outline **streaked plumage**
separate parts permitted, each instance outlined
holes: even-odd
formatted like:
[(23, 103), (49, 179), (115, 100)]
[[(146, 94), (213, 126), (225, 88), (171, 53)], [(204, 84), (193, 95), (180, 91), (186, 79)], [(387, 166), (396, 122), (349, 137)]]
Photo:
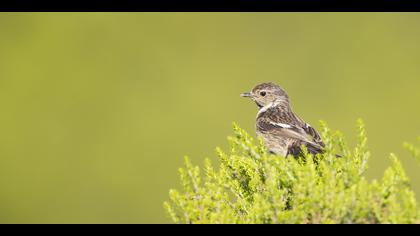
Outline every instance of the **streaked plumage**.
[(289, 98), (286, 92), (279, 86), (273, 83), (264, 83), (256, 86), (251, 92), (241, 94), (241, 96), (253, 98), (259, 108), (256, 121), (256, 131), (258, 136), (262, 137), (267, 148), (270, 152), (281, 155), (286, 156), (288, 155), (297, 156), (301, 153), (301, 144), (305, 145), (310, 153), (314, 154), (323, 152), (323, 147), (325, 146), (318, 132), (307, 123), (295, 114), (293, 112), (290, 106)]

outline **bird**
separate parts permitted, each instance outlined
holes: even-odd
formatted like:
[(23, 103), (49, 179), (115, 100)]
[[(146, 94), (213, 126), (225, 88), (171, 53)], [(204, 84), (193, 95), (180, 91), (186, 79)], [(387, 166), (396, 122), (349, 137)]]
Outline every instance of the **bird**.
[(310, 125), (293, 112), (288, 95), (284, 89), (278, 85), (272, 82), (267, 82), (256, 85), (250, 92), (241, 93), (240, 96), (252, 99), (259, 108), (256, 119), (256, 132), (257, 136), (262, 138), (265, 145), (269, 153), (286, 157), (290, 155), (296, 157), (303, 155), (302, 145), (304, 145), (309, 153), (315, 155), (319, 153), (323, 154), (325, 145), (317, 131)]

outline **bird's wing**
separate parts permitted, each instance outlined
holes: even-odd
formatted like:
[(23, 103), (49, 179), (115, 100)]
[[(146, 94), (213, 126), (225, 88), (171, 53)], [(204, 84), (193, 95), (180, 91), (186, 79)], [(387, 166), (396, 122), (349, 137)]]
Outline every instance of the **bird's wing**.
[(325, 146), (325, 145), (322, 140), (318, 132), (311, 126), (298, 116), (295, 114), (292, 115), (296, 118), (295, 119), (299, 121), (299, 123), (304, 131), (310, 136), (311, 136), (313, 141), (323, 147)]
[(324, 147), (324, 143), (315, 129), (305, 122), (300, 118), (290, 111), (278, 110), (280, 108), (275, 108), (273, 109), (269, 109), (257, 118), (257, 125), (260, 130), (268, 132), (277, 133), (281, 136), (299, 140), (300, 141), (312, 144), (312, 145), (317, 146)]
[(314, 142), (313, 142), (311, 137), (307, 135), (303, 129), (299, 127), (283, 123), (279, 123), (268, 120), (264, 118), (261, 118), (257, 120), (257, 129), (261, 132), (270, 133), (276, 136), (281, 136), (279, 137), (287, 138), (298, 141), (304, 143), (309, 143), (315, 146), (320, 146)]
[(290, 154), (290, 155), (297, 156), (301, 153), (301, 145), (305, 145), (309, 153), (313, 154), (322, 153), (323, 149), (323, 146), (313, 141), (311, 136), (307, 135), (304, 130), (298, 127), (287, 124), (281, 123), (276, 123), (263, 118), (257, 119), (257, 129), (261, 132), (268, 133), (274, 136), (280, 137), (283, 139), (289, 140), (286, 145), (287, 151), (286, 156)]
[(312, 136), (314, 142), (318, 144), (323, 147), (325, 147), (325, 145), (320, 136), (318, 132), (312, 127), (308, 124), (306, 122), (306, 124), (303, 128), (306, 132), (307, 133), (311, 136)]

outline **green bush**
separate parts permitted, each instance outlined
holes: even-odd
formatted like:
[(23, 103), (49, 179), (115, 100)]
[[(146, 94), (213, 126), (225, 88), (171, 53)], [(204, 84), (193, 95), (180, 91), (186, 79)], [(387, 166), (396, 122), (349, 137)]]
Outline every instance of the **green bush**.
[[(394, 154), (390, 154), (391, 166), (387, 168), (381, 180), (368, 181), (364, 175), (367, 168), (370, 155), (366, 145), (367, 141), (363, 122), (358, 120), (358, 143), (354, 149), (350, 150), (340, 132), (332, 132), (325, 123), (321, 122), (323, 140), (326, 144), (326, 153), (314, 156), (306, 153), (301, 157), (295, 158), (290, 156), (286, 158), (268, 154), (261, 140), (255, 141), (243, 130), (234, 124), (234, 136), (228, 138), (230, 145), (230, 152), (225, 152), (217, 147), (217, 153), (220, 159), (218, 170), (214, 168), (210, 160), (206, 158), (204, 170), (192, 165), (186, 156), (185, 161), (185, 168), (179, 168), (183, 191), (170, 190), (170, 201), (164, 203), (165, 209), (174, 222), (179, 223), (418, 223), (420, 217), (416, 205), (416, 200), (405, 172), (399, 160)], [(404, 144), (415, 157), (420, 158), (420, 150), (410, 144)], [(341, 154), (340, 158), (335, 157), (336, 153)]]

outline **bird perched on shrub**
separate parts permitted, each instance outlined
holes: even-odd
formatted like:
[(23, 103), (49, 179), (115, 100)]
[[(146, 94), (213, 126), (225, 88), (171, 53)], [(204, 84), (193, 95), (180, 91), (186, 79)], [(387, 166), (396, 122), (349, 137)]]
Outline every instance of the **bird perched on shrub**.
[(313, 154), (322, 153), (325, 145), (317, 131), (293, 112), (291, 108), (289, 98), (286, 92), (279, 85), (272, 83), (263, 83), (254, 87), (251, 92), (242, 93), (240, 96), (252, 98), (259, 108), (256, 121), (256, 128), (257, 136), (261, 136), (269, 152), (284, 156), (290, 155), (297, 156), (301, 154), (301, 145), (305, 145), (309, 153)]

